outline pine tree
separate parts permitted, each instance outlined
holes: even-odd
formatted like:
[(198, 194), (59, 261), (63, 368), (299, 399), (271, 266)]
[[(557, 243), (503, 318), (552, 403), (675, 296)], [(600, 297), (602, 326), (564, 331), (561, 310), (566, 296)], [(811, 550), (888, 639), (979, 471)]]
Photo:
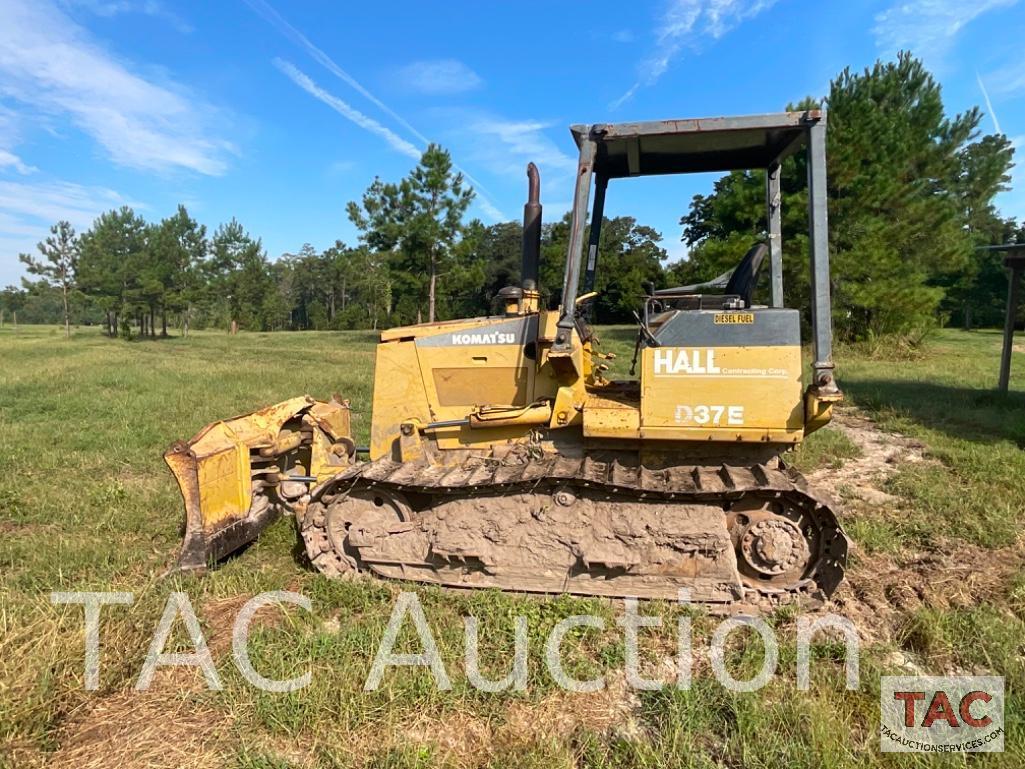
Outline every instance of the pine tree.
[[(165, 219), (151, 231), (152, 276), (154, 280), (161, 312), (162, 336), (167, 336), (167, 311), (180, 312), (182, 319), (183, 335), (187, 337), (192, 306), (201, 291), (203, 281), (200, 273), (208, 248), (206, 237), (206, 227), (197, 223), (189, 214), (184, 205), (179, 205), (175, 214)], [(155, 335), (155, 329), (150, 332)]]
[(930, 323), (944, 294), (940, 281), (966, 267), (972, 249), (956, 193), (956, 182), (961, 168), (960, 151), (974, 136), (981, 117), (977, 108), (948, 119), (945, 114), (939, 85), (919, 61), (907, 54), (900, 54), (896, 63), (879, 63), (857, 76), (846, 69), (832, 85), (829, 100), (829, 120), (831, 245), (835, 264), (834, 297), (843, 328), (848, 334), (902, 332)]
[[(375, 250), (396, 252), (399, 269), (407, 274), (414, 285), (419, 284), (420, 294), (426, 287), (429, 323), (435, 321), (438, 279), (449, 268), (456, 244), (463, 231), (462, 219), (474, 195), (472, 188), (465, 186), (462, 173), (455, 173), (450, 154), (433, 143), (424, 152), (418, 165), (399, 184), (385, 184), (376, 178), (364, 194), (361, 205), (351, 201), (347, 207), (349, 218), (360, 231), (363, 242)], [(419, 276), (425, 276), (425, 286)]]
[(61, 292), (63, 307), (63, 319), (66, 337), (70, 339), (69, 297), (75, 292), (80, 251), (78, 239), (72, 226), (66, 221), (62, 220), (51, 227), (49, 236), (36, 246), (44, 259), (37, 259), (28, 254), (20, 254), (19, 258), (30, 274), (39, 276), (46, 285), (57, 287)]
[(140, 283), (140, 268), (147, 245), (147, 225), (129, 206), (103, 213), (80, 239), (79, 283), (83, 291), (96, 298), (101, 307), (107, 313), (107, 326), (111, 336), (116, 336), (119, 330), (126, 334), (128, 317), (134, 292), (138, 290)]
[(210, 245), (210, 256), (207, 266), (212, 290), (224, 305), (227, 316), (225, 322), (229, 328), (233, 321), (243, 328), (266, 330), (274, 326), (277, 308), (270, 308), (275, 286), (267, 260), (260, 240), (252, 238), (239, 222), (233, 218), (230, 222), (221, 225), (213, 235)]
[(950, 315), (951, 321), (970, 329), (978, 325), (999, 325), (1003, 317), (1006, 289), (1006, 271), (1003, 265), (1003, 254), (989, 250), (984, 247), (1015, 241), (1015, 225), (1001, 218), (993, 203), (995, 195), (1007, 189), (1011, 179), (1009, 172), (1014, 152), (1011, 142), (1004, 135), (989, 135), (965, 147), (960, 154), (961, 167), (956, 186), (966, 228), (974, 247), (965, 269), (941, 281), (947, 293), (941, 308)]
[[(992, 201), (1010, 164), (1010, 149), (1001, 137), (985, 137), (976, 142), (981, 113), (975, 108), (949, 118), (945, 113), (940, 86), (919, 61), (902, 52), (895, 62), (879, 62), (858, 74), (847, 68), (832, 82), (828, 99), (828, 155), (830, 239), (834, 321), (839, 336), (853, 339), (875, 334), (905, 333), (935, 323), (943, 298), (972, 265), (973, 228), (993, 215)], [(709, 278), (735, 265), (752, 241), (764, 235), (764, 171), (731, 173), (718, 181), (711, 196), (696, 196), (682, 222), (692, 251), (688, 263), (673, 268), (673, 278), (682, 283)], [(788, 159), (782, 167), (784, 270), (788, 305), (807, 307), (807, 290), (805, 160), (800, 154)], [(810, 98), (796, 107), (802, 109), (815, 105)]]

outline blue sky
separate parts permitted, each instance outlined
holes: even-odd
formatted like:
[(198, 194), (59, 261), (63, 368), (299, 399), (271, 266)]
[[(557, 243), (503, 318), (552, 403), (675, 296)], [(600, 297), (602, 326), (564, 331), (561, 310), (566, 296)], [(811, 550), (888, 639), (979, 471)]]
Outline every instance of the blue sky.
[[(318, 248), (357, 238), (343, 210), (376, 175), (392, 181), (409, 171), (428, 139), (445, 145), (479, 192), (471, 214), (489, 222), (520, 217), (525, 189), (524, 164), (533, 159), (541, 167), (546, 218), (558, 218), (569, 205), (574, 154), (568, 124), (776, 111), (806, 95), (823, 95), (830, 79), (846, 65), (859, 69), (904, 47), (923, 57), (943, 84), (948, 111), (983, 106), (987, 133), (998, 126), (1025, 151), (1025, 0), (848, 0), (658, 0), (628, 4), (605, 2), (298, 2), (239, 0), (175, 3), (170, 0), (0, 0), (0, 286), (18, 281), (17, 252), (31, 250), (52, 222), (65, 217), (82, 231), (100, 211), (128, 203), (152, 221), (169, 214), (180, 201), (210, 229), (234, 215), (263, 242), (272, 259), (309, 241)], [(714, 176), (624, 181), (609, 187), (608, 214), (630, 214), (659, 229), (672, 256), (683, 256), (678, 221), (694, 193), (709, 190)], [(1025, 168), (999, 202), (1004, 214), (1025, 218)]]

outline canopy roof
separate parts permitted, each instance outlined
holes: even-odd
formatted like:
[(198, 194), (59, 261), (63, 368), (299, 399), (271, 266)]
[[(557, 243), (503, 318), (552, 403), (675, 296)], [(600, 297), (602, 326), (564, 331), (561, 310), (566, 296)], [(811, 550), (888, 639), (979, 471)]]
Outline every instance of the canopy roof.
[(598, 175), (612, 178), (645, 175), (725, 171), (769, 167), (803, 146), (809, 126), (825, 120), (825, 114), (818, 110), (749, 116), (589, 125), (573, 125), (571, 130), (578, 147), (589, 135), (599, 142), (593, 170)]
[(1005, 267), (1020, 269), (1025, 267), (1025, 243), (1008, 243), (1004, 244), (979, 247), (975, 250), (982, 250), (1002, 252), (1006, 254), (1004, 261)]

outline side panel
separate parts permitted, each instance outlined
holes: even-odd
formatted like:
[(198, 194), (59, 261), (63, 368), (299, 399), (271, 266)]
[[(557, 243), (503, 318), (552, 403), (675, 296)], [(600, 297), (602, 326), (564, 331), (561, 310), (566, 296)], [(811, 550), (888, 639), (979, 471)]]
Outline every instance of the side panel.
[(472, 406), (483, 405), (509, 405), (524, 406), (530, 403), (536, 362), (526, 357), (525, 346), (537, 338), (537, 318), (531, 316), (497, 319), (490, 323), (464, 328), (447, 329), (417, 338), (415, 344), (429, 404), (436, 420), (464, 418)]
[[(464, 326), (456, 325), (436, 329), (417, 337), (415, 343), (426, 394), (433, 421), (464, 419), (475, 406), (527, 406), (533, 399), (536, 360), (527, 356), (527, 346), (537, 341), (537, 316), (478, 319)], [(520, 426), (478, 430), (465, 426), (440, 429), (434, 432), (440, 449), (467, 448), (501, 443), (524, 436), (529, 430)]]
[[(371, 445), (371, 457), (396, 456), (400, 424), (407, 419), (418, 419), (423, 423), (465, 419), (475, 406), (528, 406), (536, 397), (538, 316), (479, 318), (418, 325), (384, 332), (377, 353)], [(452, 449), (491, 445), (521, 438), (529, 433), (529, 428), (513, 427), (478, 429), (457, 426), (437, 429), (432, 433), (441, 449)]]
[(399, 426), (406, 419), (417, 418), (426, 423), (432, 421), (414, 341), (384, 341), (377, 346), (370, 453), (371, 460), (393, 455), (399, 436)]
[(641, 393), (641, 437), (677, 440), (796, 442), (803, 436), (802, 366), (798, 314), (788, 310), (764, 310), (741, 312), (690, 311), (678, 313), (659, 328), (656, 338), (662, 346), (645, 348), (642, 354)]

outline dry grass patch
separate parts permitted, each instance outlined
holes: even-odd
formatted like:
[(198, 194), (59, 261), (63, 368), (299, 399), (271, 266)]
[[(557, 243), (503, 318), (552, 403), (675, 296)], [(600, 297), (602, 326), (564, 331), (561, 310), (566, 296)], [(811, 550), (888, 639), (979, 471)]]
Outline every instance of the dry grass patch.
[(175, 669), (158, 673), (151, 688), (144, 693), (128, 689), (89, 701), (80, 712), (70, 715), (58, 733), (58, 749), (36, 765), (56, 769), (215, 769), (223, 767), (233, 752), (230, 736), (231, 722), (222, 711), (211, 705), (198, 671)]
[(880, 554), (861, 557), (834, 598), (832, 610), (856, 623), (864, 640), (891, 642), (895, 640), (905, 619), (923, 606), (938, 610), (975, 607), (985, 602), (998, 601), (1010, 591), (1014, 579), (1025, 571), (1025, 538), (1010, 547), (992, 550), (960, 542), (940, 541), (934, 551), (924, 553)]

